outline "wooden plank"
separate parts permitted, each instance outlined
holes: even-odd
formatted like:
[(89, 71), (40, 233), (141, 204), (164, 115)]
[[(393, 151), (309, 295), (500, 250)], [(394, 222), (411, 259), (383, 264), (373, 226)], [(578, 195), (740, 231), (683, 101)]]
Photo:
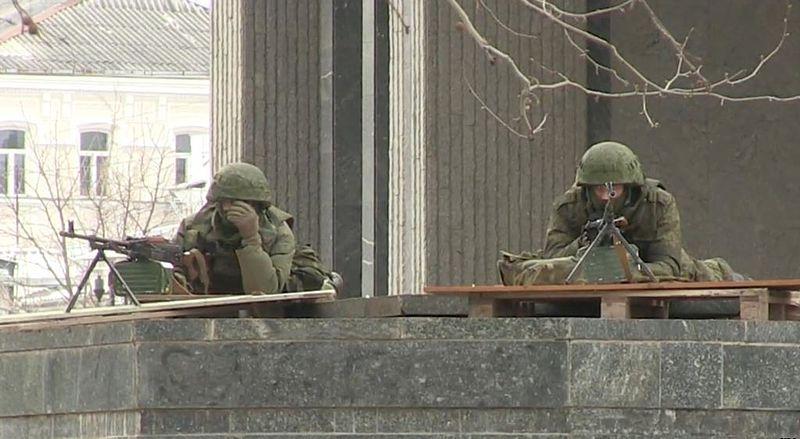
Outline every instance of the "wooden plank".
[(462, 286), (424, 286), (424, 292), (428, 294), (496, 294), (550, 292), (588, 292), (621, 291), (668, 290), (704, 290), (727, 289), (765, 288), (780, 289), (800, 289), (800, 279), (773, 279), (769, 280), (733, 281), (703, 282), (669, 282), (645, 283), (595, 284), (568, 284), (516, 286), (492, 285)]
[(124, 322), (129, 321), (173, 318), (177, 317), (184, 318), (211, 317), (231, 317), (235, 315), (237, 308), (236, 306), (223, 306), (225, 307), (205, 308), (201, 308), (185, 310), (171, 310), (114, 315), (96, 316), (89, 316), (57, 320), (47, 320), (26, 322), (0, 325), (0, 331), (10, 332), (23, 330), (26, 331), (57, 328), (105, 323)]
[(733, 298), (745, 295), (753, 295), (765, 293), (768, 289), (730, 289), (708, 290), (693, 290), (644, 290), (622, 291), (578, 291), (532, 292), (484, 293), (470, 294), (465, 296), (470, 297), (477, 295), (499, 299), (552, 300), (550, 301), (609, 297), (657, 298), (667, 299), (672, 298)]
[(482, 318), (495, 317), (497, 313), (497, 301), (493, 299), (490, 299), (478, 296), (478, 297), (469, 297), (469, 312), (468, 316), (471, 318)]
[(127, 305), (121, 306), (76, 309), (69, 313), (61, 311), (54, 311), (25, 314), (17, 314), (0, 317), (0, 326), (28, 322), (55, 320), (74, 319), (93, 316), (97, 317), (126, 314), (136, 314), (157, 311), (176, 311), (179, 316), (179, 311), (206, 308), (233, 306), (244, 306), (252, 304), (301, 300), (334, 300), (336, 291), (327, 290), (325, 291), (315, 291), (266, 295), (247, 295), (216, 297), (207, 297), (196, 299), (168, 302), (144, 303), (140, 306)]
[[(136, 296), (141, 303), (164, 302), (182, 301), (187, 300), (192, 300), (201, 298), (205, 298), (208, 296), (189, 294), (140, 294)], [(234, 297), (231, 295), (222, 295), (216, 296), (213, 297)]]
[(601, 297), (601, 318), (614, 319), (629, 319), (631, 316), (631, 308), (630, 299), (623, 297)]
[(765, 294), (761, 294), (754, 296), (744, 296), (740, 297), (740, 320), (751, 320), (764, 321), (769, 320), (769, 297)]

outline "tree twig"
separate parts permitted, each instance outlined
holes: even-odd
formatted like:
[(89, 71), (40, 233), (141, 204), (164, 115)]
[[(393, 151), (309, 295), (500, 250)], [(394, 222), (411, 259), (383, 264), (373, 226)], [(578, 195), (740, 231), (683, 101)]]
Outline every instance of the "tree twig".
[(534, 39), (538, 39), (539, 37), (535, 35), (523, 33), (515, 30), (506, 24), (496, 15), (494, 11), (485, 4), (484, 0), (478, 0), (479, 5), (486, 10), (496, 23), (504, 29), (514, 35), (525, 38)]
[(517, 136), (526, 140), (530, 138), (529, 135), (524, 134), (515, 129), (511, 126), (501, 117), (494, 112), (480, 97), (474, 89), (466, 76), (464, 76), (464, 80), (466, 84), (469, 91), (472, 95), (480, 104), (480, 109), (487, 112), (491, 116), (499, 123), (503, 126), (509, 131), (513, 134)]
[(602, 70), (612, 74), (619, 81), (626, 86), (630, 86), (630, 82), (620, 76), (618, 72), (614, 69), (601, 64), (597, 61), (590, 55), (588, 50), (581, 47), (575, 42), (567, 30), (564, 30), (565, 37), (570, 44), (579, 52), (581, 57), (585, 59), (592, 64), (595, 68), (596, 73)]

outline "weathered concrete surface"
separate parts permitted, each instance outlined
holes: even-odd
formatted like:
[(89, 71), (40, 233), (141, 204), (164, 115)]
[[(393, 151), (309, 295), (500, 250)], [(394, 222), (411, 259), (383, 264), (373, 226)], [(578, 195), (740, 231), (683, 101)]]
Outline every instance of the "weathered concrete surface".
[(695, 321), (661, 320), (631, 321), (548, 318), (522, 319), (417, 318), (289, 319), (226, 319), (146, 321), (27, 332), (0, 332), (0, 437), (245, 437), (295, 434), (304, 437), (370, 437), (380, 433), (388, 436), (453, 438), (528, 437), (792, 437), (800, 435), (800, 349), (800, 324), (791, 322)]

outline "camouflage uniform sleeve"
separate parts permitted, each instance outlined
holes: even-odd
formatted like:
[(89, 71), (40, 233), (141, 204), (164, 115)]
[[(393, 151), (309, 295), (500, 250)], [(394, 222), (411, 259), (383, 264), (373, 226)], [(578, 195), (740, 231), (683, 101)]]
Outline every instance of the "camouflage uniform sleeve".
[(547, 258), (555, 258), (576, 255), (580, 245), (581, 228), (576, 225), (576, 221), (572, 211), (571, 205), (558, 200), (554, 205), (548, 224), (545, 246), (542, 257)]
[(284, 221), (278, 229), (276, 238), (268, 254), (263, 248), (249, 245), (236, 251), (242, 275), (242, 283), (245, 293), (260, 292), (266, 294), (280, 293), (284, 288), (290, 274), (295, 245), (295, 241), (292, 231)]
[(290, 227), (284, 222), (278, 229), (278, 236), (272, 248), (270, 256), (274, 266), (278, 280), (278, 290), (282, 291), (285, 287), (290, 275), (296, 244), (294, 235)]
[(682, 277), (681, 263), (683, 255), (679, 212), (674, 197), (663, 191), (659, 196), (658, 208), (661, 211), (656, 223), (657, 227), (655, 239), (648, 244), (646, 254), (642, 254), (642, 259), (646, 262), (656, 276), (669, 277)]

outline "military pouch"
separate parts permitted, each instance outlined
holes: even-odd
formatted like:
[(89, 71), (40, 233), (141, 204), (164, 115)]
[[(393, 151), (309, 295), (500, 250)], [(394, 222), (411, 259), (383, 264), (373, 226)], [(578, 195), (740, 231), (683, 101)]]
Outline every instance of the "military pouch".
[[(163, 294), (168, 293), (171, 281), (171, 272), (159, 263), (151, 260), (135, 260), (137, 261), (126, 260), (114, 264), (114, 266), (119, 272), (121, 276), (135, 295), (142, 294)], [(109, 280), (110, 287), (116, 296), (122, 296), (126, 294), (124, 287), (117, 277), (111, 274)]]
[(516, 254), (501, 251), (501, 258), (498, 262), (498, 268), (503, 285), (550, 285), (563, 283), (574, 266), (576, 261), (575, 257), (541, 258), (539, 252), (533, 253), (525, 252)]
[[(583, 282), (592, 283), (618, 283), (632, 281), (639, 277), (639, 269), (633, 258), (628, 255), (624, 248), (613, 245), (601, 245), (593, 248), (591, 253), (585, 258), (578, 274)], [(585, 247), (578, 250), (578, 258), (580, 258), (586, 250)], [(638, 249), (636, 251), (638, 255)]]
[(323, 289), (323, 287), (330, 283), (332, 274), (331, 270), (326, 267), (319, 258), (315, 250), (309, 245), (303, 245), (296, 248), (292, 262), (291, 272), (284, 291), (290, 292), (313, 291)]

